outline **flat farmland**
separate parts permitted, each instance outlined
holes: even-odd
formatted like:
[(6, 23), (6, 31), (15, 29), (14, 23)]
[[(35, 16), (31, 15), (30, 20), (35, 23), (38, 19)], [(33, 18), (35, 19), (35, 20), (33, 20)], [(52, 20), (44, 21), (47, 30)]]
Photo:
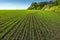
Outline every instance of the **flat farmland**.
[(60, 40), (60, 12), (50, 12), (46, 11), (34, 10), (0, 10), (0, 40)]

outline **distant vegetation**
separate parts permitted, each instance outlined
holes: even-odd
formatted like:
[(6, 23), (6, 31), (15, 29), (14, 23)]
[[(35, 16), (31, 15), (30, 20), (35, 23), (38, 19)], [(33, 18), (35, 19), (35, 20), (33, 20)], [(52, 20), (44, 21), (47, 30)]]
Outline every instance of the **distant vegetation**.
[(59, 0), (55, 0), (55, 1), (44, 2), (40, 2), (36, 3), (38, 2), (33, 2), (28, 9), (31, 10), (45, 10), (54, 11), (58, 11), (59, 10), (60, 12), (60, 1)]

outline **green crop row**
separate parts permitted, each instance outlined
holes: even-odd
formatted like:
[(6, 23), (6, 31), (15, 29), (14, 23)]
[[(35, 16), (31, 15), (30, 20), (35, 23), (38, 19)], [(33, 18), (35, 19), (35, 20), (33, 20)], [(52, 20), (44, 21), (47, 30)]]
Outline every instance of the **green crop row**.
[(60, 40), (60, 14), (59, 16), (60, 12), (51, 12), (47, 11), (33, 10), (1, 10), (0, 13), (0, 40)]

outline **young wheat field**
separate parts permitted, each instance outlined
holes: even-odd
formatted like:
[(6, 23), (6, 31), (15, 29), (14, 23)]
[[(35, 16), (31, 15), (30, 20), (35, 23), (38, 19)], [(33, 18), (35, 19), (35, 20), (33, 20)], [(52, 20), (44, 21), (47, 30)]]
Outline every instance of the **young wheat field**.
[(0, 10), (0, 40), (60, 40), (60, 12), (50, 12), (46, 11), (34, 10)]

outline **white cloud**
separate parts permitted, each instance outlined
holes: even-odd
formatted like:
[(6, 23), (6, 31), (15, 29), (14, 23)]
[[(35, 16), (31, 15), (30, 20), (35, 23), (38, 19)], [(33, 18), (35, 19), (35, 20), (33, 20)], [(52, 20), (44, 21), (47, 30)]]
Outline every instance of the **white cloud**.
[(7, 3), (0, 3), (0, 10), (4, 10), (13, 9), (26, 9), (28, 7), (22, 4), (19, 4)]

